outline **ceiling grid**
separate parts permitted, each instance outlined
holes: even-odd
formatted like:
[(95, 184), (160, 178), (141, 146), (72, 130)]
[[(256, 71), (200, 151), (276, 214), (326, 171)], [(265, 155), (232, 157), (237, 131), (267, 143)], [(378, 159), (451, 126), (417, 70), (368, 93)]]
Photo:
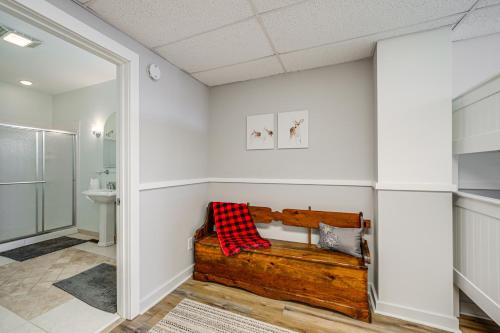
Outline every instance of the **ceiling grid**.
[(75, 0), (103, 19), (129, 35), (181, 69), (210, 86), (347, 62), (372, 56), (377, 41), (406, 34), (446, 27), (453, 29), (453, 40), (461, 40), (500, 32), (500, 0), (418, 0), (412, 1), (390, 0), (191, 0), (143, 0)]

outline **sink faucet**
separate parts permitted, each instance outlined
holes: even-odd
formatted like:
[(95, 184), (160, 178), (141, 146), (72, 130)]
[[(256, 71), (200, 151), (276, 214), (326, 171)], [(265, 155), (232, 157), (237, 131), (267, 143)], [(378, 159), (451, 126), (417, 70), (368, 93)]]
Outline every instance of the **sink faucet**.
[(107, 181), (106, 188), (109, 190), (116, 190), (116, 182), (112, 181), (109, 181), (108, 183)]

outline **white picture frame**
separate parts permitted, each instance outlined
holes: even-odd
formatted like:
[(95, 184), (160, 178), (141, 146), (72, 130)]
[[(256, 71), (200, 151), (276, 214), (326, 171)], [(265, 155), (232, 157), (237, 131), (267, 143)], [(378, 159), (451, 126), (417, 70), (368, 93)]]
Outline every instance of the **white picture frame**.
[(260, 114), (258, 115), (251, 115), (247, 116), (246, 123), (247, 150), (258, 150), (275, 149), (275, 139), (276, 135), (275, 122), (275, 114)]
[(308, 116), (308, 110), (303, 110), (299, 111), (283, 112), (278, 113), (278, 149), (301, 149), (309, 147), (308, 136), (309, 125)]

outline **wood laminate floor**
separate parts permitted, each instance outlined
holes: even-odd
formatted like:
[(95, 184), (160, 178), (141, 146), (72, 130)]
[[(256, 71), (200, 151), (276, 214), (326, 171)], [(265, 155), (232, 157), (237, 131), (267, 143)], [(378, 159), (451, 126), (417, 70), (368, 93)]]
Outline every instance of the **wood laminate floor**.
[[(364, 323), (333, 312), (304, 305), (298, 303), (279, 301), (261, 297), (239, 289), (227, 287), (213, 283), (201, 282), (190, 279), (183, 284), (144, 314), (131, 321), (124, 321), (118, 326), (108, 331), (116, 333), (146, 332), (159, 321), (184, 298), (189, 298), (193, 300), (215, 306), (266, 322), (301, 332), (314, 333), (356, 333), (360, 332), (387, 333), (406, 333), (412, 332), (427, 333), (442, 332), (442, 331), (396, 319), (375, 314), (371, 324)], [(460, 322), (462, 333), (473, 333), (486, 332), (493, 333), (500, 332), (500, 328), (491, 322), (469, 317), (461, 317)]]

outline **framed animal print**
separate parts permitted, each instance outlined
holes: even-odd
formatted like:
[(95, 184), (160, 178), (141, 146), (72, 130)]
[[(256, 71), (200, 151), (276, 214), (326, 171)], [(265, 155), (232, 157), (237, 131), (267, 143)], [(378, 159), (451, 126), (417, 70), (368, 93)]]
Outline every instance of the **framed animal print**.
[(297, 111), (278, 113), (278, 148), (283, 149), (308, 148), (308, 129), (309, 125), (308, 118), (308, 113), (307, 109), (302, 111)]
[(251, 150), (274, 149), (275, 147), (275, 114), (261, 114), (259, 115), (255, 115), (247, 116), (247, 150)]

